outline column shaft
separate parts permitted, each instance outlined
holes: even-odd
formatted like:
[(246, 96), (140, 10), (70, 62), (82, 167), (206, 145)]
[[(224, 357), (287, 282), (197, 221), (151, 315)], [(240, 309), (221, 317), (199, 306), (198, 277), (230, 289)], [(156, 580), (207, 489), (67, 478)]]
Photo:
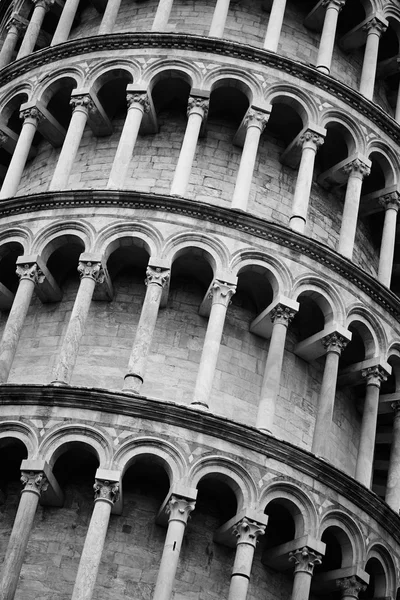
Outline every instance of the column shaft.
[(35, 6), (34, 10), (27, 28), (16, 59), (20, 59), (30, 54), (34, 50), (42, 25), (46, 13), (54, 2), (54, 0), (34, 0)]
[(0, 199), (8, 198), (14, 196), (18, 189), (26, 163), (37, 128), (39, 121), (42, 117), (40, 112), (35, 108), (22, 110), (20, 115), (24, 122), (16, 145), (0, 192)]
[(71, 103), (74, 107), (70, 123), (68, 129), (58, 160), (50, 185), (49, 190), (54, 191), (60, 190), (67, 187), (69, 178), (84, 131), (88, 117), (88, 113), (92, 106), (89, 96), (76, 97), (71, 99)]
[(128, 109), (125, 121), (112, 167), (107, 187), (112, 188), (123, 188), (137, 138), (142, 120), (143, 115), (149, 108), (147, 94), (127, 94)]
[(273, 4), (271, 10), (266, 33), (264, 44), (264, 49), (269, 51), (276, 52), (277, 51), (280, 38), (283, 21), (286, 5), (286, 0), (273, 0)]
[(373, 98), (377, 65), (379, 45), (380, 37), (386, 28), (385, 24), (376, 18), (372, 18), (364, 27), (367, 32), (367, 37), (360, 83), (360, 93), (364, 95), (368, 100)]
[(218, 358), (227, 309), (229, 305), (231, 298), (235, 292), (236, 286), (224, 283), (225, 282), (215, 281), (212, 292), (212, 304), (204, 342), (195, 387), (192, 404), (208, 408), (209, 401)]
[(66, 0), (56, 29), (52, 39), (51, 46), (53, 46), (67, 41), (73, 24), (79, 4), (80, 0)]
[(346, 0), (327, 0), (327, 5), (324, 22), (316, 64), (318, 70), (329, 74), (332, 60), (335, 39), (338, 17), (340, 11)]
[(352, 257), (356, 232), (360, 199), (363, 180), (364, 176), (368, 176), (370, 172), (369, 167), (357, 159), (345, 167), (345, 171), (349, 173), (349, 177), (346, 190), (342, 220), (338, 246), (338, 252), (347, 258), (351, 259)]
[(381, 242), (378, 275), (378, 280), (389, 288), (390, 286), (393, 264), (396, 234), (397, 215), (400, 201), (400, 196), (398, 192), (389, 194), (380, 199), (380, 204), (384, 206), (385, 212), (384, 222)]
[(7, 26), (8, 32), (0, 52), (0, 69), (2, 68), (11, 62), (20, 33), (23, 27), (22, 22), (19, 21), (13, 16)]
[(254, 553), (258, 537), (265, 533), (265, 525), (260, 524), (250, 520), (245, 517), (238, 523), (234, 527), (233, 532), (237, 538), (237, 542), (235, 558), (231, 576), (228, 600), (246, 600), (249, 585)]
[(102, 35), (112, 33), (115, 25), (122, 0), (108, 0), (106, 8), (99, 28), (98, 35)]
[(152, 27), (152, 31), (160, 32), (165, 31), (169, 19), (173, 4), (173, 0), (159, 0), (159, 2), (156, 13), (153, 23)]
[(398, 515), (400, 507), (400, 402), (395, 402), (391, 404), (394, 411), (394, 416), (392, 436), (392, 441), (387, 479), (386, 496), (385, 501)]
[(394, 117), (397, 122), (400, 123), (400, 80), (399, 82), (397, 94), (397, 98), (395, 111), (395, 115)]
[(230, 0), (217, 0), (209, 33), (209, 36), (212, 37), (222, 38), (223, 36), (228, 13), (229, 10)]
[(155, 328), (163, 290), (169, 279), (169, 270), (156, 267), (148, 267), (146, 274), (146, 293), (128, 365), (128, 371), (125, 377), (123, 389), (138, 394), (142, 386), (149, 353)]
[(321, 556), (312, 550), (306, 547), (290, 553), (289, 560), (295, 562), (295, 567), (293, 584), (291, 600), (309, 600), (309, 596), (313, 571), (315, 565), (321, 564)]

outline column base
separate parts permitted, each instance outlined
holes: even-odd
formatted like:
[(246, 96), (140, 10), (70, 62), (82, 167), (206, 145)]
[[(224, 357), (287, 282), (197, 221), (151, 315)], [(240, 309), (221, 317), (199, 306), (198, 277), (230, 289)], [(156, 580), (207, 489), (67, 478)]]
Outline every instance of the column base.
[(209, 410), (209, 406), (206, 403), (198, 401), (194, 401), (196, 402), (192, 402), (189, 406), (192, 408), (207, 411)]
[(272, 431), (271, 431), (268, 429), (261, 427), (258, 428), (260, 432), (265, 434), (271, 436), (273, 435)]
[(54, 380), (50, 382), (50, 385), (58, 387), (63, 387), (63, 386), (67, 387), (70, 385), (67, 382), (58, 380)]
[(328, 75), (330, 74), (330, 70), (327, 66), (321, 65), (317, 65), (316, 67), (318, 71), (322, 72), (323, 73)]
[(124, 384), (122, 390), (125, 393), (129, 393), (135, 395), (140, 395), (141, 386), (143, 385), (143, 378), (139, 375), (130, 373), (125, 376), (124, 380)]

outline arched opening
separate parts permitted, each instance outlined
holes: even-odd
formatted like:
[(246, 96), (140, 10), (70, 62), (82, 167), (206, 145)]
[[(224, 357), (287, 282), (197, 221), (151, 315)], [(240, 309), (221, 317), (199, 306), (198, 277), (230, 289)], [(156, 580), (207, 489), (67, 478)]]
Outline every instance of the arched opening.
[(295, 539), (296, 535), (296, 522), (293, 514), (296, 509), (294, 507), (292, 503), (279, 498), (271, 501), (266, 507), (264, 512), (268, 517), (268, 523), (266, 528), (265, 537), (263, 541), (264, 545), (264, 550), (267, 551), (268, 549), (280, 546)]
[[(20, 117), (20, 106), (27, 102), (28, 98), (27, 93), (20, 93), (15, 96), (7, 103), (2, 111), (0, 119), (0, 133), (2, 141), (0, 145), (0, 185), (2, 185), (5, 177), (20, 133), (22, 128), (23, 121)], [(32, 158), (36, 152), (34, 148), (37, 143), (39, 134), (36, 134), (33, 141), (33, 145), (28, 158)]]
[(353, 552), (351, 542), (348, 536), (341, 527), (334, 525), (330, 525), (324, 531), (321, 537), (321, 541), (325, 544), (325, 553), (321, 559), (321, 563), (315, 566), (314, 570), (312, 591), (318, 594), (322, 594), (324, 598), (328, 598), (332, 600), (340, 600), (342, 593), (336, 583), (337, 577), (337, 570), (349, 567), (354, 567)]
[(387, 586), (385, 570), (379, 559), (375, 557), (371, 557), (366, 563), (365, 570), (370, 575), (370, 581), (365, 591), (360, 592), (359, 596), (360, 600), (366, 600), (382, 598), (387, 596)]
[(397, 62), (400, 47), (399, 43), (400, 25), (396, 19), (388, 17), (388, 21), (389, 25), (386, 31), (382, 35), (380, 39), (378, 56), (377, 77), (381, 80), (385, 90), (385, 95), (381, 94), (381, 102), (389, 113), (395, 114), (398, 97), (400, 78)]

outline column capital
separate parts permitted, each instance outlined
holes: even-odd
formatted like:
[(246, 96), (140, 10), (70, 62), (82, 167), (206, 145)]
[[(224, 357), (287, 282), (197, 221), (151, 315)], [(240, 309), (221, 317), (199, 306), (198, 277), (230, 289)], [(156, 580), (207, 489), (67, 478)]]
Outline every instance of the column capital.
[(315, 566), (321, 564), (322, 560), (322, 556), (308, 547), (304, 547), (289, 553), (289, 561), (294, 562), (295, 566), (294, 573), (303, 572), (312, 575)]
[(380, 37), (386, 30), (388, 26), (388, 22), (384, 19), (375, 14), (365, 25), (364, 25), (362, 29), (367, 32), (367, 35), (371, 35), (374, 34)]
[(27, 22), (20, 17), (17, 13), (13, 13), (9, 19), (6, 25), (6, 29), (9, 31), (13, 26), (17, 31), (19, 33), (23, 32), (27, 27)]
[(169, 515), (168, 520), (169, 522), (174, 521), (180, 521), (186, 525), (191, 512), (195, 509), (195, 501), (175, 494), (172, 494), (170, 499), (165, 509), (166, 513)]
[(150, 106), (149, 97), (147, 93), (127, 92), (126, 97), (127, 104), (128, 110), (135, 105), (140, 105), (144, 113), (150, 112)]
[(398, 211), (400, 206), (400, 192), (396, 191), (389, 193), (379, 198), (378, 203), (386, 210), (384, 211), (391, 209)]
[(392, 402), (390, 405), (392, 409), (395, 413), (395, 418), (399, 416), (400, 416), (400, 400), (399, 400)]
[(235, 294), (237, 285), (225, 282), (221, 280), (214, 280), (208, 297), (212, 300), (212, 305), (217, 304), (221, 304), (226, 307), (228, 307), (231, 301), (232, 296)]
[(270, 317), (272, 323), (275, 324), (277, 323), (285, 325), (288, 327), (291, 322), (297, 313), (294, 309), (283, 304), (279, 303), (271, 310)]
[(382, 382), (387, 381), (387, 374), (383, 368), (378, 365), (376, 366), (370, 367), (366, 369), (362, 370), (362, 377), (366, 377), (366, 385), (372, 385), (380, 388)]
[(346, 0), (323, 0), (322, 5), (324, 8), (325, 6), (327, 10), (329, 8), (333, 8), (335, 9), (339, 12), (341, 11), (345, 4)]
[(30, 107), (20, 110), (19, 117), (25, 121), (29, 119), (36, 121), (36, 124), (38, 124), (42, 121), (43, 121), (45, 117), (44, 116), (37, 107), (33, 106), (34, 107)]
[(345, 165), (343, 168), (344, 173), (348, 175), (362, 179), (370, 175), (370, 166), (365, 163), (359, 159), (356, 159), (351, 162)]
[(113, 505), (119, 498), (119, 483), (115, 481), (104, 480), (100, 479), (95, 479), (95, 482), (93, 486), (95, 502), (98, 501), (105, 501), (110, 503)]
[(35, 6), (35, 8), (38, 7), (44, 8), (46, 11), (46, 12), (50, 10), (51, 6), (55, 3), (55, 0), (32, 0)]
[(245, 116), (244, 120), (244, 124), (248, 130), (249, 127), (257, 127), (262, 132), (263, 132), (269, 120), (271, 113), (267, 113), (256, 109), (250, 108)]
[(105, 279), (105, 274), (102, 263), (99, 261), (88, 261), (80, 260), (77, 269), (81, 279), (86, 278), (92, 279), (97, 283), (103, 283)]
[(309, 129), (304, 132), (300, 136), (299, 140), (303, 148), (308, 148), (312, 149), (316, 152), (320, 146), (324, 144), (324, 136), (320, 133), (315, 131), (311, 129)]
[(187, 114), (188, 116), (192, 113), (196, 113), (201, 115), (203, 119), (207, 118), (209, 107), (209, 100), (203, 97), (199, 96), (190, 96), (188, 100)]
[(257, 522), (244, 517), (242, 520), (235, 524), (232, 530), (237, 539), (237, 545), (242, 544), (247, 544), (255, 547), (257, 543), (259, 536), (265, 534), (266, 525), (261, 524)]
[(39, 497), (42, 492), (47, 490), (49, 483), (47, 478), (43, 471), (22, 471), (20, 480), (24, 487), (22, 492), (31, 492), (36, 493)]
[(95, 108), (93, 101), (89, 94), (79, 94), (72, 96), (69, 103), (73, 107), (73, 111), (78, 110), (88, 113)]
[(7, 143), (8, 139), (8, 135), (5, 133), (1, 131), (0, 132), (0, 148), (2, 147)]
[(336, 586), (342, 590), (342, 595), (347, 597), (351, 597), (357, 599), (360, 592), (364, 592), (368, 586), (357, 577), (358, 576), (353, 575), (353, 576), (341, 578), (336, 580)]
[(27, 279), (31, 281), (36, 285), (40, 283), (43, 283), (45, 279), (45, 275), (42, 271), (37, 263), (27, 263), (23, 264), (18, 264), (16, 267), (16, 273), (20, 280)]
[(152, 266), (148, 266), (146, 270), (146, 275), (145, 284), (146, 286), (151, 285), (159, 285), (163, 289), (168, 282), (170, 277), (170, 269), (161, 267)]
[(344, 350), (349, 342), (345, 337), (336, 332), (326, 335), (326, 337), (322, 338), (321, 342), (326, 350), (326, 352), (335, 352), (339, 354)]

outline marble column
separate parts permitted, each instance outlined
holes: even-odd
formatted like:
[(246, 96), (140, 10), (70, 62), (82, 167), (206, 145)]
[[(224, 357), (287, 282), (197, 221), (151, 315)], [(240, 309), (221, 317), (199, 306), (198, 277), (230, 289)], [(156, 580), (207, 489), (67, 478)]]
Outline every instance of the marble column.
[(115, 25), (122, 0), (108, 0), (104, 14), (99, 28), (98, 35), (103, 35), (107, 34), (112, 33)]
[(397, 90), (397, 98), (394, 117), (397, 122), (400, 123), (400, 79), (399, 82)]
[(292, 214), (290, 220), (290, 228), (300, 233), (304, 233), (307, 217), (309, 201), (311, 190), (314, 167), (316, 153), (318, 149), (324, 142), (324, 138), (319, 134), (311, 130), (304, 132), (300, 139), (302, 146), (302, 153), (294, 194), (292, 208)]
[(223, 36), (230, 3), (230, 0), (216, 0), (216, 4), (211, 25), (209, 32), (210, 37), (222, 38)]
[(21, 110), (19, 118), (23, 119), (23, 125), (9, 165), (7, 171), (0, 193), (0, 200), (14, 196), (17, 192), (33, 141), (39, 123), (44, 117), (36, 107)]
[(321, 340), (326, 352), (325, 365), (318, 402), (315, 426), (312, 444), (312, 452), (317, 455), (327, 458), (328, 450), (330, 441), (329, 436), (332, 421), (336, 391), (338, 369), (340, 356), (342, 351), (346, 346), (349, 341), (337, 333), (332, 333)]
[(53, 375), (52, 383), (58, 385), (68, 385), (71, 379), (79, 350), (81, 340), (83, 336), (86, 322), (96, 284), (104, 282), (105, 276), (103, 266), (101, 261), (92, 261), (79, 259), (78, 271), (80, 276), (80, 283), (68, 325), (56, 363)]
[(2, 46), (0, 53), (0, 69), (10, 63), (13, 57), (16, 46), (18, 41), (21, 34), (26, 28), (25, 24), (15, 13), (9, 20), (6, 26), (7, 34)]
[(400, 206), (400, 196), (399, 192), (394, 192), (389, 194), (388, 194), (379, 199), (379, 203), (384, 207), (385, 213), (380, 252), (378, 274), (378, 280), (384, 285), (390, 287), (393, 265), (393, 260), (395, 247), (396, 235), (397, 214)]
[(207, 117), (209, 102), (207, 99), (200, 97), (190, 97), (188, 103), (188, 111), (187, 109), (188, 121), (184, 137), (171, 188), (171, 195), (180, 196), (184, 196), (189, 182), (192, 166), (194, 160), (198, 139), (203, 121)]
[(399, 515), (400, 503), (400, 401), (396, 401), (391, 404), (394, 414), (392, 435), (392, 440), (388, 472), (387, 478), (386, 495), (385, 499), (388, 505)]
[(367, 585), (359, 579), (354, 574), (353, 576), (341, 578), (336, 580), (337, 587), (341, 589), (341, 600), (358, 600), (359, 594), (360, 592), (364, 592), (367, 588)]
[(56, 0), (31, 0), (34, 4), (34, 10), (28, 25), (16, 59), (20, 59), (30, 54), (34, 50), (42, 25), (45, 16)]
[(355, 238), (357, 226), (359, 206), (363, 179), (370, 175), (370, 167), (358, 159), (356, 159), (344, 167), (344, 171), (349, 175), (346, 190), (343, 213), (338, 246), (338, 252), (351, 260), (353, 252)]
[(93, 594), (101, 559), (112, 507), (119, 497), (119, 486), (118, 482), (108, 481), (97, 479), (94, 485), (95, 499), (94, 507), (80, 560), (71, 600), (91, 600)]
[(173, 0), (159, 0), (159, 1), (155, 17), (153, 23), (152, 27), (152, 31), (157, 32), (161, 32), (165, 31), (169, 19), (173, 4)]
[(163, 552), (159, 569), (154, 593), (153, 600), (170, 600), (172, 593), (184, 534), (188, 519), (195, 506), (195, 500), (184, 498), (173, 494), (168, 504), (167, 509), (169, 514), (168, 527)]
[(44, 281), (44, 275), (36, 263), (26, 263), (28, 264), (18, 265), (16, 269), (17, 274), (20, 280), (7, 321), (0, 344), (0, 384), (7, 382), (26, 317), (29, 308), (35, 285)]
[(48, 486), (48, 482), (44, 473), (35, 471), (28, 472), (22, 471), (21, 476), (21, 481), (24, 487), (23, 488), (17, 512), (1, 570), (0, 581), (0, 596), (1, 600), (13, 600), (14, 598), (26, 550), (32, 529), (37, 506), (42, 492), (46, 490)]
[(379, 395), (381, 383), (387, 379), (385, 371), (380, 366), (371, 367), (362, 371), (362, 376), (366, 378), (366, 391), (362, 421), (359, 446), (356, 466), (355, 479), (365, 486), (370, 487), (371, 483), (374, 453), (379, 400)]
[(210, 294), (212, 303), (198, 371), (193, 397), (191, 405), (203, 408), (208, 409), (209, 405), (209, 400), (212, 388), (221, 342), (227, 309), (236, 290), (236, 285), (215, 279)]
[(321, 564), (321, 555), (306, 547), (304, 547), (289, 554), (289, 561), (294, 562), (295, 563), (293, 584), (291, 600), (309, 600), (309, 596), (313, 572), (315, 566)]
[(51, 46), (53, 46), (67, 41), (78, 9), (80, 0), (66, 0), (54, 34), (51, 42)]
[(278, 304), (271, 312), (270, 317), (273, 324), (272, 333), (265, 368), (260, 400), (257, 417), (256, 427), (269, 434), (272, 432), (272, 428), (275, 412), (276, 403), (279, 391), (287, 329), (297, 311), (282, 304)]
[(107, 187), (116, 189), (123, 188), (142, 120), (144, 113), (149, 111), (150, 106), (147, 93), (128, 93), (126, 97), (128, 106), (127, 113), (123, 129), (120, 138), (118, 146), (111, 170)]
[(264, 130), (269, 118), (270, 113), (265, 113), (254, 109), (250, 109), (244, 120), (244, 124), (246, 128), (246, 135), (234, 191), (231, 208), (239, 209), (245, 211), (247, 208), (253, 176), (254, 169), (257, 156), (258, 148), (261, 135)]
[(234, 526), (233, 532), (237, 539), (236, 546), (236, 551), (234, 563), (231, 576), (228, 600), (246, 600), (249, 585), (254, 553), (259, 535), (264, 535), (266, 526), (244, 517), (241, 521)]
[(146, 273), (146, 293), (143, 304), (128, 365), (128, 371), (124, 379), (123, 391), (128, 391), (135, 394), (139, 394), (144, 380), (144, 376), (155, 328), (163, 290), (169, 280), (170, 274), (170, 269), (154, 266), (148, 266)]
[(73, 108), (72, 116), (69, 125), (68, 129), (58, 160), (49, 188), (50, 191), (55, 191), (63, 189), (67, 187), (70, 174), (78, 151), (88, 118), (89, 112), (94, 106), (92, 100), (88, 94), (77, 95), (71, 98), (70, 103)]
[(364, 25), (363, 29), (367, 32), (367, 36), (359, 91), (368, 99), (372, 100), (374, 91), (377, 63), (380, 37), (387, 30), (387, 23), (375, 17)]
[(316, 65), (317, 69), (329, 75), (331, 66), (336, 32), (337, 24), (339, 13), (347, 0), (323, 0), (323, 4), (326, 8), (324, 23), (322, 32), (320, 42)]
[(278, 48), (281, 32), (284, 16), (286, 5), (286, 0), (273, 0), (273, 2), (270, 14), (268, 23), (267, 30), (264, 42), (264, 49), (269, 51), (276, 52)]

